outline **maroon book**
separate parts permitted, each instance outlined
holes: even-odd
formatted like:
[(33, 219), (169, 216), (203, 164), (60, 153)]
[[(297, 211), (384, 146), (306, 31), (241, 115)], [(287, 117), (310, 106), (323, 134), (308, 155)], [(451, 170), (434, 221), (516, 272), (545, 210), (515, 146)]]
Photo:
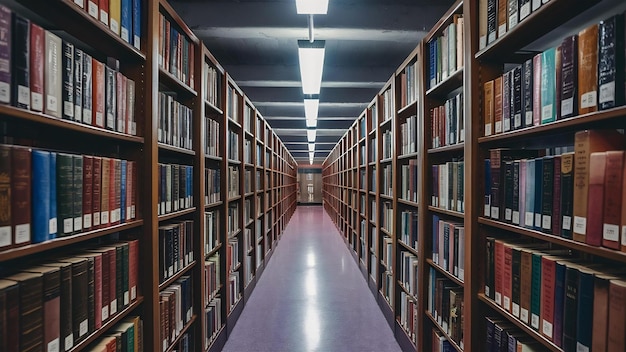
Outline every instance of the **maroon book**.
[(31, 165), (31, 149), (24, 147), (12, 147), (11, 186), (11, 206), (13, 237), (14, 245), (21, 246), (31, 243), (31, 177), (32, 170)]
[(604, 186), (606, 163), (606, 152), (600, 152), (596, 153), (591, 153), (589, 168), (589, 182), (587, 216), (586, 243), (591, 245), (598, 246), (602, 245), (603, 210), (604, 200)]
[(605, 182), (604, 208), (602, 234), (602, 245), (609, 248), (620, 250), (621, 246), (620, 235), (620, 227), (623, 202), (622, 198), (624, 157), (625, 151), (607, 151), (606, 155)]
[(101, 224), (100, 206), (101, 204), (101, 189), (102, 159), (99, 157), (93, 157), (93, 168), (92, 175), (93, 173), (92, 188), (92, 224), (93, 228), (99, 228)]
[(5, 65), (0, 66), (0, 103), (10, 104), (11, 100), (11, 46), (11, 20), (12, 16), (9, 8), (0, 5), (0, 61), (8, 63)]
[(85, 155), (83, 157), (83, 201), (82, 205), (83, 211), (83, 229), (86, 231), (92, 228), (93, 224), (93, 215), (92, 217), (93, 205), (92, 201), (93, 193), (93, 169), (94, 157)]
[(31, 102), (30, 106), (31, 110), (40, 112), (43, 111), (44, 103), (43, 99), (44, 95), (44, 76), (45, 54), (45, 45), (44, 32), (43, 28), (31, 22), (30, 54), (30, 80)]
[(13, 243), (11, 225), (12, 227), (11, 214), (11, 164), (11, 147), (7, 145), (0, 145), (0, 199), (6, 200), (1, 202), (0, 203), (0, 251), (11, 247)]
[(19, 328), (19, 324), (15, 323), (19, 320), (19, 296), (18, 285), (16, 282), (7, 280), (0, 280), (0, 309), (3, 313), (0, 317), (2, 324), (2, 331), (0, 331), (0, 350), (5, 351), (19, 351), (19, 336), (20, 332)]

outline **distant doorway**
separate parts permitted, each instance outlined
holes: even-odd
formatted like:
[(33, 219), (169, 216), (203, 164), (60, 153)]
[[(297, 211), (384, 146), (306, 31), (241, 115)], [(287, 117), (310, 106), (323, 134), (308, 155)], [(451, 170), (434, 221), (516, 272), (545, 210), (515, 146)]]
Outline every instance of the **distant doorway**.
[(322, 178), (321, 169), (317, 168), (298, 169), (298, 204), (308, 205), (313, 204), (322, 204)]

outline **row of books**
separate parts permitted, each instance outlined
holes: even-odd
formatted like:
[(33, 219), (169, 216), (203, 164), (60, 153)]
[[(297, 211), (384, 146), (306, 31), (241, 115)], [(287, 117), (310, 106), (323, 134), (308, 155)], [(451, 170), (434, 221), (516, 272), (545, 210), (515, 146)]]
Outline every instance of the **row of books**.
[(170, 73), (187, 86), (194, 87), (194, 65), (195, 55), (194, 43), (190, 42), (189, 38), (173, 25), (167, 17), (163, 14), (159, 12), (158, 45), (158, 63), (160, 68)]
[(408, 246), (417, 250), (418, 246), (418, 213), (414, 211), (408, 211), (406, 210), (401, 212), (400, 217), (400, 235), (399, 240)]
[(540, 10), (541, 6), (550, 0), (481, 0), (479, 6), (479, 50), (483, 49), (497, 39), (503, 36), (520, 22), (527, 18), (533, 12)]
[(227, 156), (229, 160), (238, 161), (240, 160), (239, 153), (239, 136), (237, 132), (229, 129), (228, 131), (227, 138)]
[(454, 14), (452, 17), (452, 22), (447, 26), (442, 29), (442, 33), (429, 41), (427, 47), (429, 58), (428, 72), (429, 76), (428, 85), (428, 89), (432, 88), (450, 76), (463, 67), (464, 43), (464, 33), (463, 29), (464, 23), (464, 19), (462, 14)]
[(193, 239), (194, 237), (192, 219), (159, 226), (159, 234), (159, 282), (163, 282), (172, 277), (185, 268), (194, 261)]
[(465, 138), (464, 121), (465, 118), (464, 109), (463, 91), (450, 98), (444, 104), (430, 109), (431, 143), (432, 148), (436, 148), (463, 143)]
[(391, 201), (386, 201), (382, 203), (382, 207), (380, 217), (381, 222), (380, 223), (381, 228), (385, 230), (392, 235), (394, 226), (393, 210), (393, 206)]
[(401, 291), (400, 294), (399, 322), (402, 327), (413, 343), (416, 343), (417, 339), (418, 315), (417, 308), (417, 303), (414, 298), (403, 291)]
[(204, 100), (217, 107), (220, 103), (219, 98), (221, 94), (220, 92), (221, 88), (221, 80), (222, 74), (215, 68), (205, 61), (204, 66), (204, 78), (202, 82), (204, 86)]
[(393, 141), (391, 128), (383, 132), (381, 137), (382, 141), (381, 148), (382, 160), (387, 160), (391, 158), (392, 156), (392, 149), (393, 151), (392, 145)]
[(221, 172), (219, 168), (215, 169), (211, 169), (207, 168), (205, 171), (205, 204), (212, 204), (221, 201)]
[(142, 7), (142, 0), (73, 0), (74, 3), (87, 12), (90, 16), (108, 26), (112, 32), (120, 36), (123, 40), (132, 45), (139, 50), (141, 49)]
[(393, 180), (392, 165), (388, 164), (383, 167), (382, 168), (381, 176), (382, 180), (382, 184), (380, 186), (380, 193), (383, 195), (390, 196), (388, 197), (393, 197)]
[(624, 52), (624, 15), (619, 14), (584, 29), (576, 35), (566, 37), (559, 46), (548, 49), (484, 85), (484, 99), (485, 136), (522, 128), (541, 125), (563, 119), (624, 105), (626, 98), (623, 84), (625, 77), (622, 68), (626, 59)]
[(626, 323), (626, 319), (623, 313), (625, 304), (626, 283), (623, 278), (624, 272), (623, 266), (589, 262), (585, 259), (572, 255), (569, 250), (550, 249), (549, 244), (515, 240), (504, 240), (488, 237), (486, 255), (485, 295), (508, 312), (565, 351), (576, 350), (577, 346), (594, 351), (620, 351), (626, 349), (626, 341), (622, 330)]
[(375, 137), (370, 140), (369, 158), (369, 162), (372, 163), (376, 162), (377, 160), (377, 141)]
[[(100, 352), (119, 351), (117, 350), (143, 352), (144, 348), (143, 347), (143, 322), (139, 316), (131, 316), (126, 318), (108, 331), (106, 335), (95, 342), (92, 347), (88, 347), (85, 351), (94, 352)], [(59, 346), (47, 346), (47, 351), (53, 350)]]
[(241, 285), (240, 284), (240, 276), (239, 272), (231, 272), (227, 275), (229, 275), (227, 293), (228, 291), (228, 301), (229, 313), (239, 301), (242, 296), (240, 289)]
[(240, 170), (238, 166), (234, 165), (228, 165), (228, 189), (227, 191), (229, 199), (236, 197), (240, 195), (239, 184), (239, 172)]
[(455, 343), (463, 349), (463, 331), (464, 311), (463, 288), (457, 285), (437, 272), (433, 267), (429, 269), (427, 312), (430, 312), (433, 317), (437, 322), (439, 326)]
[[(205, 351), (209, 347), (211, 343), (215, 338), (222, 327), (221, 298), (217, 297), (209, 303), (208, 307), (206, 307), (204, 311), (205, 315), (205, 322), (206, 326), (205, 335)], [(193, 349), (188, 352), (194, 351)]]
[(181, 210), (193, 207), (193, 166), (185, 165), (159, 163), (158, 168), (159, 175), (158, 182), (159, 192), (158, 215), (162, 215)]
[(441, 268), (462, 281), (464, 280), (465, 250), (465, 230), (462, 223), (441, 220), (438, 215), (433, 215), (432, 253), (432, 261)]
[[(382, 98), (382, 102), (381, 111), (383, 114), (382, 118), (381, 123), (387, 121), (391, 119), (395, 116), (395, 112), (394, 108), (395, 106), (394, 101), (394, 97), (391, 89), (387, 89), (383, 94)], [(375, 124), (371, 126), (377, 126)]]
[(192, 134), (193, 136), (193, 112), (190, 108), (175, 100), (175, 96), (169, 94), (164, 92), (159, 92), (158, 99), (159, 114), (158, 127), (158, 142), (173, 146), (191, 150), (193, 147)]
[(431, 166), (432, 170), (432, 187), (431, 204), (436, 207), (446, 210), (461, 212), (465, 211), (464, 192), (464, 161), (449, 161), (444, 164)]
[(418, 133), (417, 116), (413, 114), (400, 124), (399, 134), (400, 138), (400, 155), (404, 155), (413, 153), (417, 152), (417, 145), (416, 141), (418, 137)]
[(159, 308), (160, 336), (162, 343), (162, 350), (166, 351), (181, 333), (185, 326), (190, 322), (193, 317), (193, 303), (192, 278), (189, 276), (183, 276), (174, 283), (163, 290), (159, 294)]
[(218, 208), (217, 210), (209, 211), (204, 213), (205, 229), (205, 247), (204, 251), (205, 255), (209, 253), (218, 246), (220, 245), (220, 212)]
[(221, 284), (220, 273), (220, 257), (219, 253), (214, 254), (204, 262), (204, 269), (205, 281), (204, 296), (205, 300), (204, 301), (207, 306), (209, 305), (211, 301), (215, 299)]
[(419, 192), (418, 187), (419, 174), (418, 169), (418, 163), (417, 159), (410, 159), (407, 164), (400, 165), (401, 174), (400, 185), (400, 199), (413, 202), (418, 202), (418, 196)]
[(403, 288), (407, 291), (407, 293), (414, 297), (418, 296), (417, 295), (418, 279), (418, 259), (415, 255), (410, 252), (406, 251), (400, 251), (399, 256), (400, 263), (400, 267), (398, 279), (402, 284)]
[(91, 333), (97, 330), (137, 299), (138, 271), (138, 240), (114, 242), (96, 247), (85, 247), (79, 252), (62, 257), (50, 258), (38, 265), (26, 267), (14, 274), (3, 277), (0, 281), (0, 324), (6, 329), (0, 342), (0, 349), (4, 351), (23, 351), (42, 350), (49, 346), (58, 351), (67, 351), (85, 339)]
[(7, 37), (0, 44), (0, 51), (5, 52), (6, 65), (0, 68), (1, 78), (0, 102), (37, 112), (42, 112), (52, 117), (61, 118), (136, 136), (135, 108), (135, 83), (119, 72), (119, 63), (111, 57), (107, 66), (67, 41), (3, 6), (0, 6), (0, 29)]
[(417, 62), (412, 63), (407, 65), (400, 74), (400, 108), (404, 107), (413, 102), (417, 100), (417, 71), (416, 67), (418, 67)]
[(494, 317), (488, 316), (485, 317), (486, 323), (486, 329), (485, 352), (497, 352), (506, 350), (526, 352), (542, 351), (543, 347), (540, 343), (530, 338), (523, 332), (510, 322)]
[(205, 144), (205, 151), (206, 155), (216, 157), (221, 157), (221, 142), (220, 142), (222, 138), (220, 130), (220, 123), (217, 121), (210, 118), (205, 118)]
[(254, 112), (253, 108), (250, 105), (246, 104), (244, 106), (243, 125), (244, 131), (248, 132), (251, 134), (253, 133), (252, 128), (253, 124)]
[[(227, 90), (226, 111), (226, 115), (233, 121), (237, 123), (241, 123), (240, 118), (240, 113), (239, 109), (240, 103), (240, 96), (235, 88), (228, 84)], [(266, 136), (265, 140), (268, 141), (268, 137), (271, 135), (269, 130), (266, 130)]]
[(252, 141), (246, 138), (244, 138), (243, 149), (243, 153), (244, 163), (251, 164), (253, 163), (253, 152)]
[(60, 153), (11, 145), (0, 145), (0, 170), (3, 198), (0, 225), (0, 249), (7, 249), (11, 247), (43, 242), (52, 239), (124, 223), (135, 218), (137, 169), (136, 162), (105, 157)]
[(240, 230), (239, 209), (239, 204), (235, 203), (230, 203), (228, 209), (228, 215), (227, 232), (229, 237), (233, 235), (234, 235), (234, 233)]
[[(453, 352), (457, 350), (453, 347), (449, 340), (445, 336), (438, 328), (434, 327), (432, 329), (431, 352)], [(491, 351), (484, 351), (487, 352), (493, 352)]]

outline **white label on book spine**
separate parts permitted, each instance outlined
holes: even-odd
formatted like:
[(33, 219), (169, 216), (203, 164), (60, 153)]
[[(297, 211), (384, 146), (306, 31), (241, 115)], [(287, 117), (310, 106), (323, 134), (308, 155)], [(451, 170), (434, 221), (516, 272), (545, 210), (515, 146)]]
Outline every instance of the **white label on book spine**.
[(481, 36), (479, 39), (479, 50), (481, 50), (486, 47), (487, 41), (487, 37), (485, 36)]
[(543, 334), (551, 338), (552, 338), (553, 332), (553, 324), (549, 322), (544, 319), (543, 322), (542, 330)]
[(495, 31), (493, 32), (488, 34), (488, 40), (487, 38), (488, 43), (493, 43), (491, 42), (495, 41), (496, 37), (496, 33)]
[(135, 206), (133, 206), (135, 205), (131, 206), (131, 210), (130, 214), (131, 214), (130, 218), (133, 219), (136, 217), (135, 212)]
[(570, 216), (563, 216), (562, 223), (562, 229), (565, 230), (571, 230), (571, 220), (572, 220)]
[(574, 232), (578, 234), (585, 235), (586, 235), (586, 217), (574, 216)]
[(561, 101), (561, 114), (564, 115), (568, 115), (573, 113), (574, 97), (572, 97)]
[(535, 219), (534, 226), (540, 228), (541, 228), (542, 223), (542, 219), (541, 214), (537, 213), (536, 215), (535, 213)]
[(30, 104), (30, 91), (29, 87), (28, 87), (20, 85), (18, 87), (18, 102), (19, 104), (23, 104), (29, 106)]
[(19, 225), (15, 225), (15, 238), (16, 244), (24, 243), (30, 241), (31, 236), (30, 233), (30, 224), (23, 224)]
[(126, 291), (124, 294), (124, 305), (128, 305), (130, 301), (130, 295), (129, 291)]
[(543, 215), (542, 220), (542, 228), (547, 230), (551, 229), (551, 216), (547, 215)]
[(531, 4), (532, 3), (528, 2), (520, 7), (519, 18), (520, 21), (524, 19), (529, 15), (530, 15), (531, 8)]
[(528, 126), (532, 126), (533, 124), (533, 117), (534, 119), (533, 112), (531, 111), (527, 111), (525, 115), (525, 125)]
[(509, 310), (510, 310), (510, 298), (506, 296), (503, 296), (503, 305), (504, 309)]
[(515, 27), (517, 25), (518, 21), (517, 17), (517, 13), (514, 13), (510, 15), (508, 21), (508, 25), (509, 29), (511, 29)]
[(117, 34), (119, 34), (119, 24), (115, 19), (111, 19), (110, 22), (110, 27), (113, 32)]
[(492, 128), (491, 127), (491, 123), (489, 123), (485, 125), (485, 131), (484, 135), (487, 136), (491, 135)]
[(502, 131), (502, 121), (496, 121), (495, 124), (495, 133), (501, 133)]
[(83, 216), (83, 220), (84, 228), (88, 229), (89, 228), (92, 226), (92, 216), (91, 214), (87, 214)]
[(74, 108), (74, 115), (75, 121), (77, 121), (82, 122), (82, 108), (79, 106), (75, 105)]
[(100, 12), (100, 21), (106, 24), (107, 26), (109, 23), (109, 17), (108, 12), (101, 9)]
[(79, 7), (84, 8), (84, 0), (74, 0), (74, 3), (78, 5)]
[(484, 215), (485, 217), (489, 217), (490, 215), (490, 205), (486, 204), (484, 206)]
[(10, 245), (12, 241), (11, 231), (11, 227), (9, 226), (3, 226), (5, 227), (0, 227), (0, 247), (2, 247)]
[(524, 323), (528, 324), (528, 313), (529, 313), (527, 309), (523, 308), (521, 308), (520, 311), (520, 318)]
[(141, 40), (139, 35), (134, 35), (134, 44), (135, 48), (140, 49), (140, 44)]
[(85, 335), (88, 331), (88, 319), (86, 319), (80, 323), (79, 328), (79, 336), (81, 336)]
[(579, 342), (577, 342), (576, 352), (589, 352), (590, 350), (588, 346), (583, 345)]
[(104, 125), (104, 117), (102, 112), (96, 112), (96, 125), (100, 127), (103, 127)]
[[(10, 84), (9, 84), (5, 82), (0, 82), (0, 102), (6, 103), (10, 103)], [(6, 62), (6, 66), (9, 66), (9, 65), (8, 61), (4, 61)], [(3, 63), (2, 66), (5, 66)]]
[(606, 83), (600, 85), (599, 92), (599, 103), (601, 104), (615, 101), (615, 81), (610, 82)]
[(135, 300), (137, 296), (136, 293), (137, 291), (136, 286), (133, 286), (131, 289), (131, 300)]
[(622, 237), (621, 241), (622, 245), (626, 246), (626, 225), (622, 227), (622, 234), (621, 238)]
[(123, 27), (121, 29), (121, 36), (124, 41), (129, 42), (130, 42), (130, 38), (129, 31), (127, 28)]
[(541, 5), (541, 0), (532, 0), (532, 11), (536, 11)]
[(43, 97), (41, 93), (31, 92), (31, 109), (35, 111), (42, 111), (43, 107)]
[(496, 291), (495, 294), (495, 301), (498, 305), (502, 306), (502, 298), (501, 293)]
[(539, 329), (539, 316), (535, 314), (531, 314), (531, 326), (536, 329)]
[(102, 313), (102, 320), (104, 321), (109, 318), (109, 308), (107, 304), (104, 308), (103, 306), (101, 311)]
[(534, 224), (534, 213), (532, 212), (526, 212), (525, 215), (525, 220), (524, 225), (532, 227)]
[(510, 221), (512, 221), (512, 209), (508, 208), (506, 208), (505, 211), (505, 220)]
[(68, 218), (63, 220), (63, 232), (65, 233), (69, 233), (73, 231), (73, 218)]
[[(504, 119), (503, 124), (503, 131), (510, 131), (511, 129), (511, 119), (507, 118), (508, 119)], [(516, 115), (516, 117), (518, 116), (520, 115)], [(514, 122), (515, 123), (516, 119)]]
[(550, 104), (542, 107), (542, 121), (549, 120), (552, 118), (553, 112), (553, 104)]
[(110, 304), (110, 314), (113, 315), (117, 313), (117, 299), (113, 299)]
[(595, 91), (590, 91), (592, 92), (588, 92), (581, 95), (581, 105), (580, 103), (581, 108), (586, 108), (595, 107), (597, 104), (597, 92)]
[(500, 218), (499, 217), (499, 207), (496, 207), (492, 206), (491, 209), (491, 218), (496, 219)]
[(501, 25), (500, 25), (498, 29), (498, 37), (502, 37), (507, 31), (507, 24), (505, 23)]
[(105, 211), (101, 212), (101, 224), (108, 224), (109, 222), (109, 211)]
[(520, 311), (520, 307), (519, 304), (515, 303), (513, 303), (512, 306), (512, 312), (514, 316), (519, 318)]
[(90, 109), (83, 109), (83, 123), (85, 123), (91, 125), (93, 121), (92, 120), (92, 110)]
[(82, 216), (74, 218), (74, 231), (77, 231), (82, 230)]
[(59, 352), (60, 350), (60, 340), (61, 339), (57, 338), (52, 341), (48, 343), (47, 348), (47, 352)]
[(100, 224), (101, 213), (99, 212), (97, 212), (93, 214), (93, 225), (95, 226), (99, 226)]
[(174, 272), (174, 267), (172, 266), (170, 266), (168, 270), (168, 275), (169, 277), (173, 276)]
[(604, 223), (603, 230), (603, 239), (611, 241), (614, 241), (619, 242), (619, 225), (605, 224)]
[(51, 95), (47, 95), (47, 105), (46, 103), (47, 110), (53, 111), (54, 112), (58, 112), (57, 98), (55, 96)]
[(513, 224), (518, 225), (520, 225), (520, 215), (519, 211), (513, 211), (512, 220)]
[(73, 346), (73, 334), (69, 334), (71, 335), (66, 336), (64, 340), (65, 344), (64, 342), (65, 351), (69, 351)]
[(95, 2), (91, 1), (89, 1), (88, 4), (88, 14), (97, 19), (98, 19), (98, 6)]

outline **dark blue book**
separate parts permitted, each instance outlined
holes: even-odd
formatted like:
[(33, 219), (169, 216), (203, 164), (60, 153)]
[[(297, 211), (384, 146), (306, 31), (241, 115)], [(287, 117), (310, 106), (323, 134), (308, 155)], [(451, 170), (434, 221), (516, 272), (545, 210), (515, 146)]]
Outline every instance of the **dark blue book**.
[(436, 49), (435, 44), (436, 46), (436, 42), (435, 40), (428, 42), (429, 50), (429, 57), (430, 61), (429, 70), (429, 88), (435, 87), (436, 83)]
[(50, 204), (49, 217), (49, 232), (48, 239), (53, 239), (57, 237), (57, 172), (57, 153), (51, 151), (50, 156), (50, 187), (49, 200)]
[(535, 252), (532, 254), (531, 285), (531, 327), (537, 331), (539, 331), (540, 321), (541, 294), (542, 284), (542, 253)]
[(33, 150), (32, 153), (32, 237), (32, 243), (40, 243), (49, 239), (50, 199), (50, 152), (39, 150)]
[(120, 199), (120, 223), (126, 222), (127, 213), (126, 212), (126, 206), (127, 202), (126, 195), (127, 170), (127, 160), (121, 160), (121, 176)]
[(487, 317), (486, 320), (486, 336), (485, 347), (484, 351), (489, 352), (495, 351), (494, 350), (494, 341), (495, 323), (493, 319), (494, 318)]
[(543, 160), (544, 159), (540, 158), (535, 159), (534, 188), (534, 224), (533, 228), (538, 231), (541, 231), (542, 219), (542, 202), (543, 190), (542, 186), (543, 178)]
[(484, 210), (484, 217), (490, 217), (491, 212), (490, 208), (491, 200), (491, 159), (485, 159), (485, 177), (484, 175), (485, 184), (484, 191), (485, 189)]
[(450, 227), (449, 223), (444, 223), (443, 244), (443, 254), (444, 256), (443, 261), (443, 265), (441, 265), (445, 270), (450, 271), (449, 254), (450, 232)]
[(133, 44), (137, 49), (141, 49), (141, 17), (142, 19), (141, 12), (141, 0), (133, 0), (132, 29), (133, 27)]
[[(576, 351), (577, 336), (576, 338), (577, 329), (578, 305), (579, 272), (578, 268), (574, 266), (567, 266), (565, 276), (565, 294), (563, 324), (563, 342), (562, 347), (564, 351)], [(587, 302), (586, 303), (591, 304), (591, 302)]]
[(133, 28), (132, 24), (133, 8), (132, 0), (121, 0), (121, 38), (128, 43), (132, 42), (131, 36)]
[[(438, 257), (438, 249), (439, 245), (438, 240), (438, 233), (439, 223), (440, 219), (438, 215), (433, 215), (433, 237), (432, 256), (435, 263), (440, 264), (440, 257), (439, 259)], [(444, 259), (442, 258), (441, 258), (442, 261)]]
[(593, 329), (593, 304), (592, 304), (594, 297), (594, 273), (591, 269), (585, 268), (581, 268), (579, 271), (578, 296), (578, 314), (576, 326), (576, 333), (577, 349), (578, 351), (582, 350), (586, 351), (591, 350), (591, 346)]
[(554, 307), (554, 331), (553, 340), (556, 345), (560, 347), (562, 346), (563, 322), (565, 295), (565, 282), (566, 264), (557, 260), (555, 270), (555, 284)]

